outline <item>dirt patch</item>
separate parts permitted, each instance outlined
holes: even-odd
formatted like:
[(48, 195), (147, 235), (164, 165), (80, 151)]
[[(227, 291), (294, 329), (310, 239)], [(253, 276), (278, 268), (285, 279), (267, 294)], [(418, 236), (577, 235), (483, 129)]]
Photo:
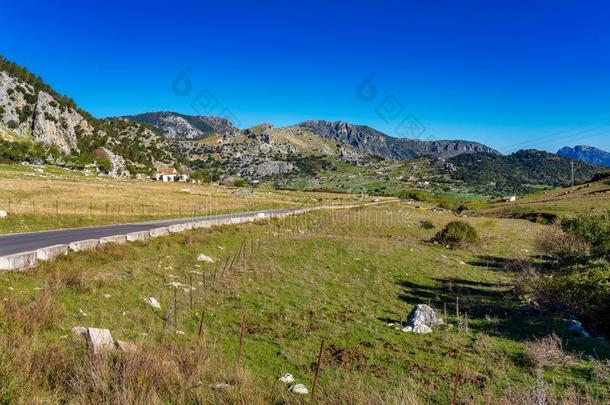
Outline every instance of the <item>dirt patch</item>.
[[(367, 359), (364, 353), (358, 347), (350, 347), (342, 348), (332, 345), (324, 350), (322, 365), (324, 367), (329, 367), (337, 368), (348, 371), (349, 370), (361, 370), (365, 368)], [(311, 366), (315, 369), (315, 363)]]

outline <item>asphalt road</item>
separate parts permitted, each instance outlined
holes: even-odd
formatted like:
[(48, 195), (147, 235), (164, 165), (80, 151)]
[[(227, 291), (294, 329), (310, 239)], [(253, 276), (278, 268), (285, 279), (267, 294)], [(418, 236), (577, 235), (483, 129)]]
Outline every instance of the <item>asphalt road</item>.
[(47, 247), (59, 244), (67, 244), (78, 241), (89, 239), (97, 239), (109, 236), (121, 235), (133, 232), (150, 230), (156, 228), (185, 223), (217, 219), (236, 218), (261, 213), (286, 213), (296, 210), (296, 208), (284, 209), (266, 210), (202, 217), (185, 218), (135, 223), (91, 227), (76, 228), (48, 231), (8, 234), (0, 235), (0, 257), (20, 253), (34, 251), (40, 248)]

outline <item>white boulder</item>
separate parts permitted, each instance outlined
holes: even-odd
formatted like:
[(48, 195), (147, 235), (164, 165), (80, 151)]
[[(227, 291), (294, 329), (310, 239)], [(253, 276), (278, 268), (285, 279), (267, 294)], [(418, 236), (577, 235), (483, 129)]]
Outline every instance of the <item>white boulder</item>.
[(293, 393), (298, 394), (305, 395), (309, 394), (309, 390), (307, 388), (304, 384), (297, 384), (289, 387), (289, 390)]
[(144, 300), (147, 304), (156, 309), (161, 309), (161, 306), (159, 302), (153, 297), (149, 297)]
[(204, 254), (199, 254), (197, 257), (197, 261), (201, 262), (205, 262), (212, 263), (215, 261), (212, 258)]
[(0, 210), (0, 218), (5, 218), (9, 215), (8, 214), (6, 211), (2, 210)]
[(281, 383), (289, 384), (294, 382), (295, 381), (293, 376), (290, 374), (285, 374), (285, 375), (279, 378), (279, 381), (283, 382)]

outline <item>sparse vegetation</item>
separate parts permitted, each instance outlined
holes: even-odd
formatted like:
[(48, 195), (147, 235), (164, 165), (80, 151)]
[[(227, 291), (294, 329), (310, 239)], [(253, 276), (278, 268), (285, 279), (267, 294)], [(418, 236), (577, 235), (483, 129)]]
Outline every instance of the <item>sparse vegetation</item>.
[[(512, 274), (477, 264), (480, 257), (507, 258), (522, 247), (533, 249), (535, 234), (524, 230), (544, 226), (501, 219), (490, 231), (488, 244), (469, 251), (452, 251), (424, 242), (428, 231), (397, 219), (403, 216), (410, 221), (450, 221), (453, 215), (415, 208), (405, 203), (356, 210), (317, 213), (265, 223), (196, 231), (127, 246), (108, 247), (101, 251), (70, 255), (29, 272), (6, 274), (0, 282), (3, 299), (0, 327), (0, 393), (9, 402), (49, 401), (75, 403), (139, 402), (154, 403), (301, 403), (309, 401), (289, 393), (277, 377), (289, 372), (310, 388), (320, 341), (327, 341), (319, 383), (317, 404), (450, 403), (457, 380), (457, 400), (464, 403), (492, 401), (507, 404), (518, 399), (531, 400), (542, 385), (549, 403), (559, 398), (589, 399), (587, 403), (604, 403), (610, 396), (603, 368), (588, 357), (607, 359), (610, 351), (606, 342), (576, 342), (555, 320), (523, 315), (512, 289)], [(446, 323), (457, 326), (456, 301), (462, 314), (467, 314), (469, 328), (442, 328), (430, 335), (409, 334), (388, 326), (387, 322), (401, 322), (412, 306), (423, 301), (440, 311), (447, 307)], [(114, 352), (98, 359), (88, 357), (83, 340), (69, 330), (76, 325), (108, 327), (115, 338), (135, 342), (137, 353)], [(188, 293), (178, 290), (176, 324), (172, 312), (174, 296), (169, 281), (195, 285), (191, 310)], [(246, 313), (243, 359), (240, 371), (235, 366), (239, 344), (239, 324)], [(156, 313), (142, 299), (154, 295), (163, 307)], [(203, 252), (217, 261), (200, 267), (195, 257)], [(205, 310), (202, 338), (197, 338), (201, 309)], [(474, 228), (484, 227), (485, 219), (465, 219)], [(242, 251), (229, 270), (222, 271), (226, 261)], [(539, 375), (529, 357), (546, 366)], [(557, 338), (546, 344), (549, 328), (556, 330)], [(217, 383), (226, 383), (225, 388), (212, 388)]]

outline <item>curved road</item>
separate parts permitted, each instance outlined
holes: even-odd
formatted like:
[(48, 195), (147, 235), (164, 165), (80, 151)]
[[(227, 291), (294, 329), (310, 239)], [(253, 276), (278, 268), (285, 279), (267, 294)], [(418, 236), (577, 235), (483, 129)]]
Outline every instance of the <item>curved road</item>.
[(38, 249), (60, 244), (67, 244), (74, 242), (90, 239), (97, 239), (105, 237), (149, 230), (162, 227), (167, 227), (171, 225), (193, 222), (203, 222), (221, 219), (237, 218), (254, 215), (261, 213), (270, 214), (289, 213), (300, 208), (287, 208), (285, 209), (278, 209), (247, 212), (201, 217), (186, 218), (124, 224), (66, 229), (58, 230), (23, 233), (7, 234), (0, 235), (0, 257), (27, 252), (34, 251)]

